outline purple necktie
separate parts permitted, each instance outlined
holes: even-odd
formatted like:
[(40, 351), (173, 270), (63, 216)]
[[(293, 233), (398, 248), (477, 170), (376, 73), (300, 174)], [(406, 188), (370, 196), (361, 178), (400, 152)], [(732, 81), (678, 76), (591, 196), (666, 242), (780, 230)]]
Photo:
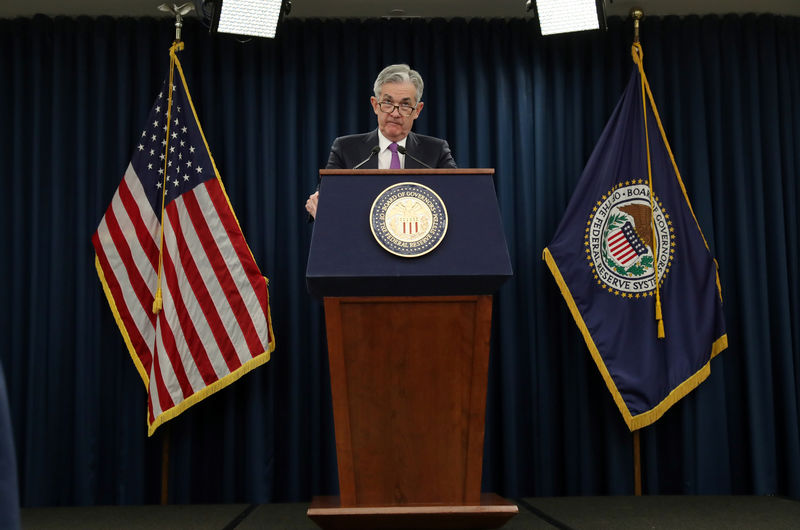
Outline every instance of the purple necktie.
[(398, 153), (398, 147), (397, 143), (392, 142), (387, 148), (392, 152), (392, 156), (390, 165), (390, 169), (401, 169), (400, 159)]

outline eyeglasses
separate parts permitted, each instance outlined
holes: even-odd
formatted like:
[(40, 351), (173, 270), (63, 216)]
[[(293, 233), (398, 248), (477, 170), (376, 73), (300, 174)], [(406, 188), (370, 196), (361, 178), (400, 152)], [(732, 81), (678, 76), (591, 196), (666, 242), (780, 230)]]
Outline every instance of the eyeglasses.
[(411, 116), (416, 108), (416, 105), (413, 106), (405, 103), (399, 104), (395, 104), (391, 102), (387, 101), (383, 101), (379, 103), (380, 110), (385, 113), (390, 114), (396, 109), (397, 109), (401, 116)]

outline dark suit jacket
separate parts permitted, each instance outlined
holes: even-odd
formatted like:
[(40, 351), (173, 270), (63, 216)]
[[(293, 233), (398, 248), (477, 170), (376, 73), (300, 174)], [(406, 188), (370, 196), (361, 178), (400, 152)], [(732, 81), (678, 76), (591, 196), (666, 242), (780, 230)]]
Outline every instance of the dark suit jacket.
[[(457, 168), (456, 164), (452, 156), (448, 143), (444, 140), (410, 132), (406, 142), (405, 169), (424, 169), (424, 166), (415, 161), (412, 156), (434, 168)], [(378, 129), (368, 133), (344, 136), (336, 138), (333, 143), (326, 169), (351, 169), (369, 157), (372, 148), (378, 145)], [(378, 154), (374, 154), (360, 169), (378, 169)]]

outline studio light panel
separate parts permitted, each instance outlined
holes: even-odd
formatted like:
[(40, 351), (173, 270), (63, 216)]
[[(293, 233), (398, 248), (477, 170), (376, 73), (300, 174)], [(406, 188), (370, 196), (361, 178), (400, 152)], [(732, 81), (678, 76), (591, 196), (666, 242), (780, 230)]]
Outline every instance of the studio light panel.
[(536, 0), (536, 6), (542, 35), (548, 35), (561, 33), (600, 29), (601, 7), (598, 6), (597, 0)]
[(217, 31), (222, 33), (226, 33), (270, 38), (274, 38), (281, 13), (282, 0), (224, 0), (222, 3)]

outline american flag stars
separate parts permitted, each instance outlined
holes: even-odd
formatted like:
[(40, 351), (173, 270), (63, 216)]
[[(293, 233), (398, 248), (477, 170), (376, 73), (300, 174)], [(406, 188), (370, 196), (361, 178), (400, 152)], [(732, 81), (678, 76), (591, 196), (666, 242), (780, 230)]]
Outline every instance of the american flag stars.
[(185, 117), (182, 110), (186, 104), (183, 86), (173, 84), (172, 111), (167, 108), (166, 90), (162, 90), (156, 104), (152, 109), (150, 119), (151, 126), (143, 131), (132, 162), (144, 183), (150, 182), (152, 193), (148, 192), (154, 210), (160, 210), (162, 194), (169, 201), (214, 175), (204, 171), (211, 163), (204, 151), (194, 145), (202, 141), (192, 115)]

